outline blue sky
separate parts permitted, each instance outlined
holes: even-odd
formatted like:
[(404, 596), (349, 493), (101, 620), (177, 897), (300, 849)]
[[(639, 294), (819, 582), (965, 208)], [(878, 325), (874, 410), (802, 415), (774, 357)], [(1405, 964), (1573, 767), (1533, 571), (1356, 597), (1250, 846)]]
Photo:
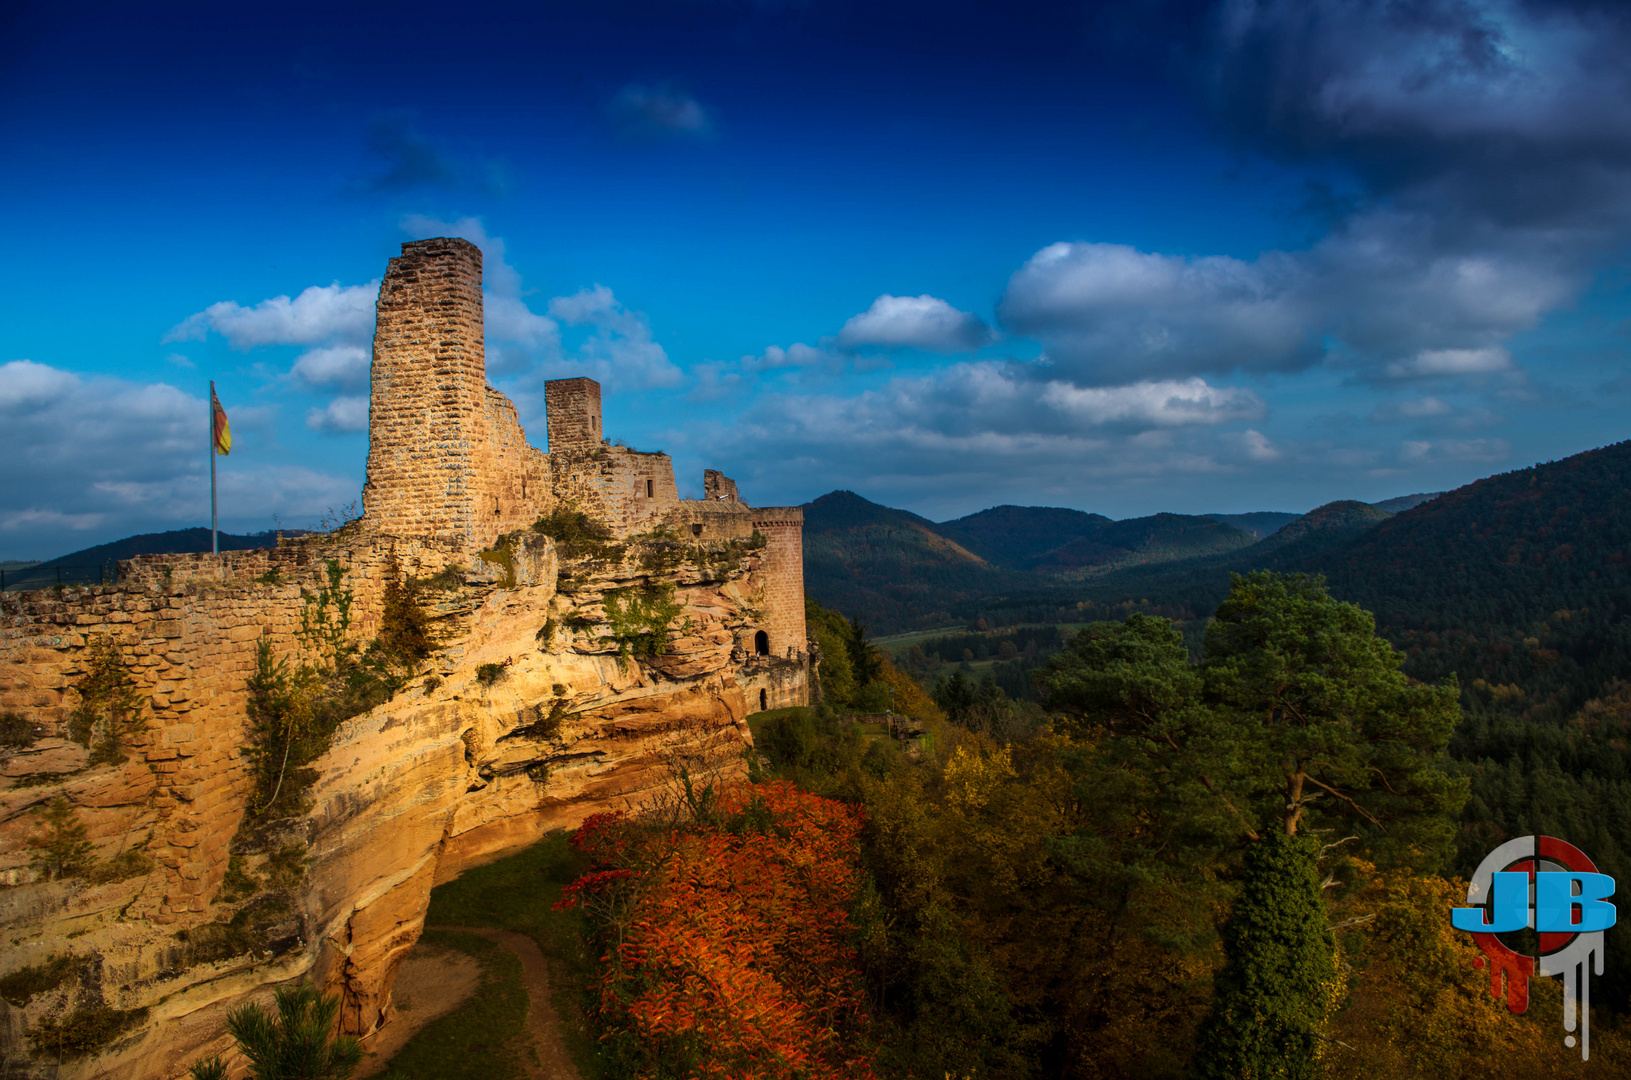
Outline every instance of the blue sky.
[(1621, 5), (1460, 0), (1223, 0), (1217, 3), (1043, 4), (689, 3), (287, 6), (248, 16), (219, 5), (11, 6), (0, 17), (0, 196), (9, 209), (0, 272), (0, 558), (45, 557), (132, 533), (207, 523), (206, 384), (215, 379), (237, 439), (221, 470), (223, 528), (303, 526), (359, 497), (365, 456), (367, 350), (377, 279), (401, 241), (444, 232), (468, 236), (486, 251), (489, 379), (516, 399), (534, 442), (543, 443), (542, 379), (588, 373), (606, 384), (608, 433), (674, 455), (683, 490), (698, 490), (703, 466), (724, 468), (759, 505), (804, 501), (839, 487), (941, 520), (1003, 502), (1071, 506), (1112, 515), (1286, 509), (1436, 489), (1622, 439), (1631, 392), (1631, 113), (1631, 25)]

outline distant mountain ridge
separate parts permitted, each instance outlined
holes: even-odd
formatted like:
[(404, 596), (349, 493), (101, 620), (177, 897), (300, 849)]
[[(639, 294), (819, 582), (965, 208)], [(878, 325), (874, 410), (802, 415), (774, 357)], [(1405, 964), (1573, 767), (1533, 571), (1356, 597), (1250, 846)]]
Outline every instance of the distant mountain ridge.
[[(1001, 505), (941, 523), (875, 503), (851, 491), (834, 491), (805, 505), (805, 589), (825, 605), (859, 617), (884, 633), (959, 621), (961, 612), (984, 601), (1031, 596), (1105, 578), (1140, 580), (1168, 565), (1222, 565), (1250, 552), (1286, 550), (1285, 558), (1299, 557), (1390, 517), (1387, 508), (1351, 501), (1334, 502), (1305, 514), (1282, 512), (1193, 515), (1166, 513), (1121, 520), (1070, 508)], [(1437, 496), (1421, 494), (1388, 501), (1388, 505), (1414, 505)]]
[[(74, 552), (42, 563), (40, 568), (73, 565), (95, 565), (146, 554), (195, 553), (211, 551), (211, 530), (202, 526), (159, 533), (141, 534)], [(219, 549), (223, 551), (276, 547), (278, 530), (268, 530), (260, 533), (242, 535), (218, 532)], [(281, 531), (284, 536), (303, 536), (308, 530), (292, 529)]]

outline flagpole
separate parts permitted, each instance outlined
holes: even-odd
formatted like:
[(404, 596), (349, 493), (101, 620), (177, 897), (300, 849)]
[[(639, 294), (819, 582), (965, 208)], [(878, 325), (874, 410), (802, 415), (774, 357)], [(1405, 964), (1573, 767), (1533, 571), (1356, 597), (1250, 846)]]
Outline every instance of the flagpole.
[(216, 480), (215, 390), (213, 380), (210, 380), (209, 420), (211, 499), (211, 510), (212, 554), (218, 555)]

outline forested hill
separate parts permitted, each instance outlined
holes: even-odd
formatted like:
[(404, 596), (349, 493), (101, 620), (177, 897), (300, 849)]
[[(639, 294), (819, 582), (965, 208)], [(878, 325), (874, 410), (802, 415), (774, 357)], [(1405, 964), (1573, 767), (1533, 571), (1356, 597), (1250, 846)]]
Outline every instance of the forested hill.
[[(41, 588), (58, 580), (58, 568), (62, 568), (61, 580), (75, 582), (88, 581), (95, 584), (99, 569), (110, 582), (115, 562), (139, 555), (207, 552), (211, 550), (211, 532), (208, 528), (196, 527), (157, 533), (136, 535), (69, 553), (29, 567), (26, 571), (6, 572), (6, 586), (8, 590), (16, 588)], [(222, 532), (218, 534), (219, 550), (226, 551), (275, 547), (278, 534), (275, 530), (245, 535)], [(304, 535), (306, 529), (283, 530), (285, 536)]]
[(1014, 575), (936, 531), (935, 524), (914, 514), (878, 505), (848, 491), (835, 491), (804, 506), (804, 565), (807, 592), (827, 606), (887, 631), (902, 626), (945, 624), (954, 620), (950, 611), (990, 595), (1000, 595), (1014, 584)]
[(1012, 595), (1027, 595), (1126, 566), (1151, 564), (1241, 550), (1256, 542), (1252, 533), (1211, 517), (1163, 514), (1121, 521), (1066, 508), (999, 506), (952, 521), (936, 523), (911, 513), (878, 505), (846, 490), (828, 494), (805, 506), (805, 571), (807, 591), (822, 603), (855, 616), (882, 632), (958, 622), (963, 610)]
[(1562, 716), (1603, 691), (1610, 681), (1631, 674), (1631, 445), (1623, 443), (1487, 479), (1431, 499), (1394, 516), (1362, 503), (1334, 503), (1312, 512), (1249, 549), (1223, 557), (1174, 562), (1140, 571), (1122, 571), (1085, 584), (1074, 596), (1105, 613), (1130, 603), (1199, 624), (1226, 595), (1230, 572), (1260, 569), (1322, 573), (1335, 594), (1375, 612), (1380, 630), (1411, 656), (1411, 671), (1427, 679), (1450, 674), (1523, 688), (1523, 710), (1530, 715)]
[(1374, 611), (1384, 632), (1412, 656), (1412, 668), (1427, 678), (1458, 671), (1493, 683), (1523, 687), (1525, 716), (1559, 718), (1600, 694), (1611, 681), (1631, 676), (1631, 441), (1482, 480), (1385, 521), (1345, 545), (1306, 562), (1306, 568), (1325, 572), (1333, 592)]

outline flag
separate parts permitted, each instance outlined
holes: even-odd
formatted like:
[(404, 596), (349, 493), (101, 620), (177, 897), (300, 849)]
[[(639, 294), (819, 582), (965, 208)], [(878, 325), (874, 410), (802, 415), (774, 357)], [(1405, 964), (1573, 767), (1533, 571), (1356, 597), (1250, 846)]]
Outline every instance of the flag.
[(229, 455), (232, 441), (227, 417), (224, 410), (215, 394), (212, 385), (211, 392), (213, 419), (213, 443), (214, 451), (222, 456)]

